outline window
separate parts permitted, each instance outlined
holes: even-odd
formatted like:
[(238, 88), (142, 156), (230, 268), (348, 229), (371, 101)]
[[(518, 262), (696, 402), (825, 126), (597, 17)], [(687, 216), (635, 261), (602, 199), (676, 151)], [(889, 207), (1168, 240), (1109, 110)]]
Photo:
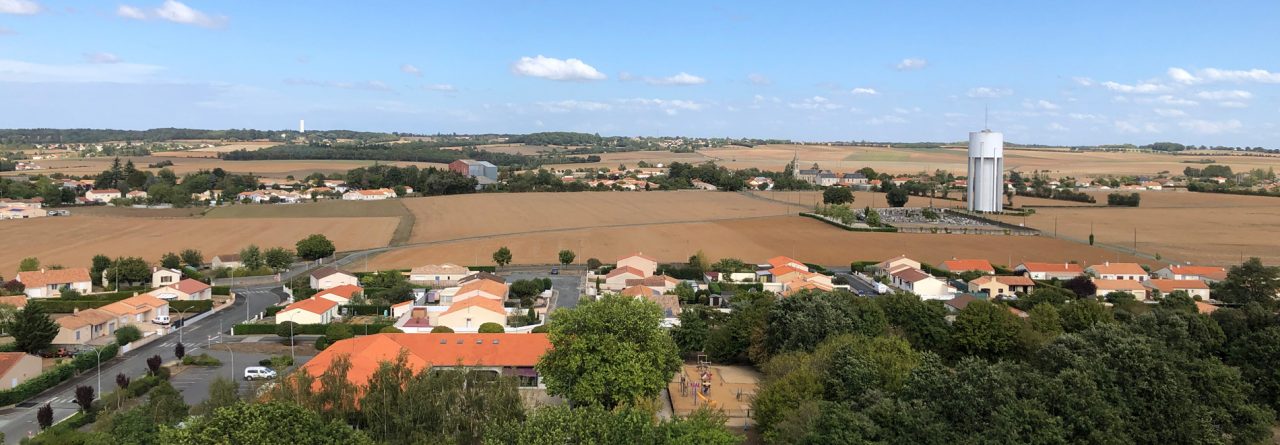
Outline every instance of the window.
[(521, 387), (538, 387), (538, 376), (525, 376), (521, 375), (523, 376), (518, 376), (518, 385)]
[(76, 330), (75, 333), (75, 339), (76, 341), (80, 341), (81, 339), (81, 332), (78, 330)]

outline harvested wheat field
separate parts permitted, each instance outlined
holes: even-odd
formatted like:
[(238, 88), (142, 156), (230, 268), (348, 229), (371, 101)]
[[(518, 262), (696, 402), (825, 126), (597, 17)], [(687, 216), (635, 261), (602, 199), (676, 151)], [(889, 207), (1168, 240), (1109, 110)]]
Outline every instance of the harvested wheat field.
[(596, 228), (608, 226), (628, 226), (661, 223), (705, 221), (784, 215), (795, 210), (791, 205), (734, 193), (692, 191), (652, 192), (609, 192), (473, 194), (403, 199), (404, 203), (417, 219), (410, 242), (430, 241), (579, 228)]
[[(1092, 226), (1096, 242), (1131, 249), (1134, 245), (1135, 230), (1137, 237), (1137, 251), (1147, 255), (1160, 254), (1166, 262), (1180, 261), (1227, 266), (1240, 263), (1242, 258), (1259, 257), (1269, 264), (1280, 263), (1280, 225), (1280, 202), (1279, 198), (1186, 192), (1142, 192), (1141, 206), (1137, 208), (1121, 207), (1043, 208), (1027, 219), (1027, 225), (1052, 233), (1056, 224), (1059, 235), (1086, 242)], [(1006, 217), (1005, 221), (1019, 223), (1023, 219)]]
[(208, 259), (217, 254), (237, 252), (248, 244), (256, 244), (263, 248), (279, 246), (290, 247), (309, 234), (321, 233), (332, 239), (339, 251), (387, 246), (398, 223), (399, 218), (296, 218), (288, 219), (266, 218), (242, 219), (175, 218), (147, 218), (70, 216), (4, 221), (0, 226), (0, 239), (4, 240), (0, 253), (0, 273), (11, 274), (23, 257), (36, 256), (46, 265), (59, 264), (69, 267), (88, 267), (92, 256), (99, 253), (111, 256), (140, 256), (154, 263), (164, 253), (189, 248), (200, 249)]
[(491, 264), (491, 253), (501, 246), (510, 247), (515, 264), (554, 264), (557, 260), (557, 252), (562, 249), (574, 249), (580, 262), (593, 257), (609, 262), (639, 251), (665, 262), (681, 262), (700, 249), (711, 258), (735, 257), (748, 261), (760, 261), (778, 255), (786, 255), (806, 261), (833, 266), (847, 266), (851, 261), (884, 259), (904, 254), (923, 261), (935, 263), (952, 258), (985, 258), (996, 264), (1016, 264), (1023, 261), (1065, 262), (1074, 260), (1089, 264), (1105, 261), (1136, 261), (1151, 264), (1155, 263), (1095, 247), (1044, 236), (998, 236), (848, 232), (809, 218), (793, 216), (779, 216), (708, 222), (650, 224), (626, 227), (586, 228), (436, 242), (394, 250), (371, 258), (369, 269), (408, 268), (430, 263)]

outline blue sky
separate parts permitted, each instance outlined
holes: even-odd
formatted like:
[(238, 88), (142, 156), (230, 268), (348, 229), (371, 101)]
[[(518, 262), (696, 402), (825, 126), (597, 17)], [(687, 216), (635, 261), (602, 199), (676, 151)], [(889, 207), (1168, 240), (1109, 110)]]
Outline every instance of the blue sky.
[(121, 128), (294, 128), (305, 117), (309, 129), (475, 133), (567, 130), (616, 135), (677, 135), (839, 140), (954, 141), (983, 126), (983, 107), (990, 108), (990, 125), (1012, 141), (1054, 144), (1145, 143), (1153, 141), (1277, 147), (1280, 125), (1280, 2), (1090, 2), (614, 2), (540, 1), (396, 2), (128, 0), (123, 3), (45, 0), (0, 0), (0, 127)]

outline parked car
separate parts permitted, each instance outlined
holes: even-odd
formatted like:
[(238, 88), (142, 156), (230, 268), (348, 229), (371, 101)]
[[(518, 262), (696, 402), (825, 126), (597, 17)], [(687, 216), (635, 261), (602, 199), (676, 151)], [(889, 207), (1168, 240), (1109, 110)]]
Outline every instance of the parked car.
[(557, 267), (553, 267), (550, 272), (551, 275), (558, 275), (559, 273), (559, 268)]
[(153, 324), (162, 325), (168, 325), (172, 322), (168, 315), (161, 315), (155, 317), (152, 321)]
[(244, 380), (272, 379), (276, 377), (276, 372), (266, 367), (260, 366), (252, 366), (246, 368), (244, 372)]

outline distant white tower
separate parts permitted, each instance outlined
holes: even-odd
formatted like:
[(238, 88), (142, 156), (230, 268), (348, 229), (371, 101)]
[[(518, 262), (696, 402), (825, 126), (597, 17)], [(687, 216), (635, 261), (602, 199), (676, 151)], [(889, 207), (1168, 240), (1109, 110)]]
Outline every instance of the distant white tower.
[(305, 120), (301, 119), (300, 118), (299, 127), (299, 132), (301, 133), (305, 133)]
[(1003, 171), (1003, 134), (985, 129), (979, 132), (970, 132), (968, 155), (968, 177), (967, 184), (968, 210), (982, 212), (1002, 212), (1004, 186)]

